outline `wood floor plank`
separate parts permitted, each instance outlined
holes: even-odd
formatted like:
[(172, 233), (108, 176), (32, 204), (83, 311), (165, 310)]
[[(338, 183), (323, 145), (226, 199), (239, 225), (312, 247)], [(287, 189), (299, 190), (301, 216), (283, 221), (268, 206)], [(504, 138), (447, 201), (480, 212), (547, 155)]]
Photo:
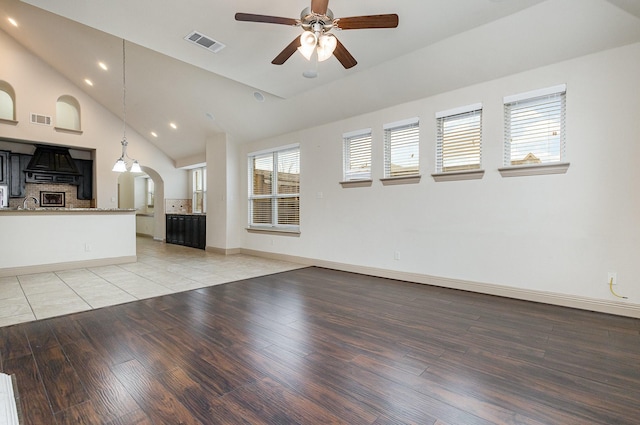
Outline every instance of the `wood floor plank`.
[[(303, 424), (395, 425), (582, 424), (636, 424), (640, 413), (640, 320), (311, 267), (24, 324), (0, 328), (0, 372), (15, 373), (23, 407), (25, 425), (92, 424), (116, 425)], [(173, 261), (188, 260), (187, 252)]]
[(92, 408), (98, 412), (104, 423), (140, 409), (138, 405), (117, 379), (106, 362), (86, 339), (80, 339), (75, 342), (64, 346), (64, 352), (75, 369), (92, 403)]
[(336, 392), (323, 382), (324, 378), (315, 374), (305, 363), (304, 357), (298, 356), (285, 350), (280, 350), (274, 346), (258, 351), (243, 347), (235, 347), (235, 351), (240, 358), (260, 369), (272, 379), (286, 384), (290, 388), (295, 388), (297, 392), (316, 403), (343, 420), (352, 425), (370, 424), (377, 418), (378, 412), (367, 404), (352, 397), (351, 394)]
[(152, 375), (137, 360), (133, 360), (126, 363), (114, 366), (113, 372), (145, 413), (153, 423), (166, 424), (199, 425), (204, 425), (200, 421), (196, 419), (180, 401), (178, 395), (173, 393), (162, 384), (156, 377)]
[(58, 425), (101, 425), (108, 418), (98, 412), (94, 407), (90, 400), (68, 408), (55, 414), (56, 421)]
[(12, 356), (4, 363), (2, 372), (11, 375), (15, 375), (18, 392), (20, 399), (23, 420), (25, 425), (45, 425), (56, 424), (47, 393), (44, 386), (35, 361), (32, 355), (18, 357)]
[(337, 417), (319, 405), (305, 398), (295, 391), (269, 378), (264, 378), (229, 394), (226, 398), (234, 398), (238, 404), (243, 406), (246, 410), (250, 411), (267, 423), (272, 424), (302, 424), (306, 423), (321, 424), (347, 424), (349, 423)]
[(137, 411), (127, 414), (110, 422), (104, 424), (106, 425), (154, 425), (146, 414), (141, 410), (137, 410)]
[(81, 403), (90, 400), (75, 370), (66, 357), (61, 347), (55, 346), (44, 350), (33, 351), (34, 357), (51, 405), (53, 412), (56, 413)]
[(31, 354), (31, 350), (25, 331), (26, 325), (14, 325), (16, 326), (4, 327), (0, 327), (0, 365), (13, 358), (17, 358), (29, 355)]

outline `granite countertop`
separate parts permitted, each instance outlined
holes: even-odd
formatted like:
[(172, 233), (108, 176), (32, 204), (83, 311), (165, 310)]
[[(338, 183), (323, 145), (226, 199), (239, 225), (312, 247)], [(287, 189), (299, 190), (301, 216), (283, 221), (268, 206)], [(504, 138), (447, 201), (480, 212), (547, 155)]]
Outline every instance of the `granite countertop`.
[(29, 208), (25, 209), (21, 208), (0, 208), (0, 214), (5, 213), (21, 214), (30, 213), (41, 213), (45, 212), (50, 213), (92, 213), (96, 212), (101, 213), (109, 212), (118, 213), (135, 212), (135, 209), (109, 208), (73, 208), (51, 207), (39, 207), (35, 208)]

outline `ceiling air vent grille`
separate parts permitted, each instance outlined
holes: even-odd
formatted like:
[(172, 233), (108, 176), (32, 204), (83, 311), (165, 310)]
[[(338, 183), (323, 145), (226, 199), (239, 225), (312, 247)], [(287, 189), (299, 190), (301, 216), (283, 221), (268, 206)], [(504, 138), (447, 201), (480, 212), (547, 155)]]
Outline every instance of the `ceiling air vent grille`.
[(225, 45), (215, 40), (196, 31), (194, 31), (183, 38), (186, 40), (202, 47), (215, 53), (216, 53), (223, 49)]
[(31, 117), (31, 121), (29, 121), (33, 124), (45, 125), (50, 126), (52, 122), (52, 117), (33, 113), (30, 114)]

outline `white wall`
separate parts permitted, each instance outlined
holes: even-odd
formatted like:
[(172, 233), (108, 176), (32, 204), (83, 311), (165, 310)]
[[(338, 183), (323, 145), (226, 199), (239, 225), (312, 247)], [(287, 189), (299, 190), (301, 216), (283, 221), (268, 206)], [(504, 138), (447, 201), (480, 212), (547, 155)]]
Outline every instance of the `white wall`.
[[(117, 183), (119, 174), (111, 171), (114, 162), (121, 155), (122, 121), (87, 95), (81, 88), (64, 78), (54, 70), (22, 47), (4, 32), (0, 30), (0, 51), (2, 55), (0, 62), (0, 79), (8, 82), (16, 92), (17, 125), (0, 124), (0, 137), (89, 149), (95, 149), (96, 189), (97, 208), (113, 208), (117, 206)], [(137, 159), (142, 166), (150, 167), (159, 173), (165, 183), (164, 193), (167, 198), (184, 198), (187, 194), (187, 171), (174, 168), (173, 161), (133, 129), (127, 127), (128, 150), (129, 156)], [(62, 95), (70, 95), (77, 99), (81, 106), (82, 114), (82, 128), (83, 134), (79, 135), (55, 131), (52, 126), (35, 125), (29, 122), (29, 113), (35, 113), (52, 116), (55, 123), (56, 101)]]
[(224, 252), (239, 248), (239, 234), (236, 230), (238, 226), (246, 224), (245, 220), (240, 219), (237, 213), (238, 209), (238, 196), (237, 196), (239, 165), (246, 158), (238, 156), (239, 148), (227, 133), (208, 139), (206, 146), (207, 170), (207, 196), (206, 200), (207, 222), (207, 246)]
[[(634, 44), (457, 90), (364, 115), (244, 146), (241, 151), (238, 192), (240, 198), (238, 214), (246, 214), (247, 152), (298, 142), (301, 146), (301, 234), (299, 238), (245, 232), (246, 220), (236, 226), (242, 248), (324, 261), (500, 285), (513, 288), (601, 300), (616, 300), (607, 286), (607, 271), (617, 271), (619, 283), (615, 289), (630, 298), (625, 302), (640, 305), (640, 172), (636, 164), (640, 149), (640, 44)], [(571, 165), (567, 174), (503, 178), (498, 172), (503, 156), (503, 96), (567, 83), (567, 158)], [(483, 180), (435, 182), (429, 174), (435, 172), (435, 112), (479, 102), (483, 102), (483, 167), (486, 171)], [(420, 116), (421, 138), (420, 150), (422, 179), (418, 185), (382, 186), (382, 125), (389, 122)], [(368, 127), (373, 128), (373, 186), (344, 189), (337, 183), (342, 179), (342, 133)], [(394, 251), (400, 252), (400, 260), (394, 260)]]

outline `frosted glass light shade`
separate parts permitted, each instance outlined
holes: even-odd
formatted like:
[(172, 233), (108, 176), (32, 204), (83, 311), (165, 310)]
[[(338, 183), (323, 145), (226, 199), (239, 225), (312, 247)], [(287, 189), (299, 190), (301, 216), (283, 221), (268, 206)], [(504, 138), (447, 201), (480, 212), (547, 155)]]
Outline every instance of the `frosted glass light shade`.
[(303, 56), (308, 60), (310, 60), (317, 43), (317, 37), (313, 32), (309, 31), (304, 31), (300, 37), (300, 41), (301, 45), (297, 48)]
[(318, 61), (322, 61), (326, 60), (331, 57), (337, 45), (337, 40), (334, 36), (330, 34), (326, 34), (321, 36), (318, 41), (317, 51), (318, 53)]
[(125, 161), (121, 158), (117, 160), (113, 167), (112, 171), (117, 172), (126, 172), (126, 165)]
[(132, 165), (130, 171), (130, 172), (135, 173), (141, 173), (142, 171), (140, 166), (137, 160), (135, 160)]

